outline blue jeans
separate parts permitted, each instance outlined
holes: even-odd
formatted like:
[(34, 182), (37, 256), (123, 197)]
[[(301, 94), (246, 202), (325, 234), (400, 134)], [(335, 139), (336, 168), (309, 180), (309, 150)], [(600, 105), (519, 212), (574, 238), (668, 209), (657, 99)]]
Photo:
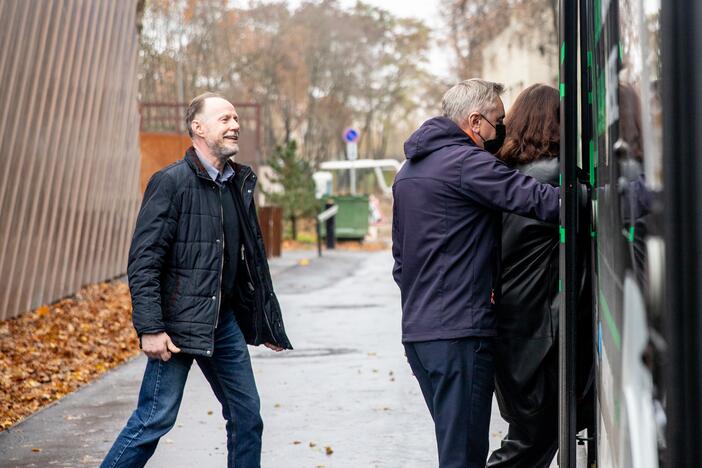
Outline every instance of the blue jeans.
[(159, 441), (174, 425), (181, 402), (186, 379), (193, 360), (196, 360), (222, 406), (222, 413), (226, 422), (228, 461), (228, 468), (259, 468), (260, 464), (263, 424), (260, 414), (260, 402), (245, 340), (231, 310), (224, 310), (215, 333), (214, 352), (212, 358), (182, 354), (173, 354), (167, 362), (149, 358), (139, 394), (138, 405), (100, 466), (105, 468), (124, 467), (143, 467), (154, 452)]
[(423, 396), (434, 421), (436, 434), (440, 468), (484, 468), (489, 448), (489, 426), (494, 385), (494, 368), (491, 338), (470, 337), (453, 340), (445, 340), (405, 343), (406, 354), (412, 370), (419, 383)]

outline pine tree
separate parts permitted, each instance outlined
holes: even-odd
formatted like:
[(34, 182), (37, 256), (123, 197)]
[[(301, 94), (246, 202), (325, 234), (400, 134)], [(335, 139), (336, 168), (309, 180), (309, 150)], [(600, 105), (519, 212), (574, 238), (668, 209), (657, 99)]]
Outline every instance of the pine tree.
[(277, 145), (269, 162), (272, 171), (271, 182), (279, 185), (283, 188), (283, 192), (263, 192), (269, 201), (283, 208), (283, 216), (290, 221), (293, 241), (297, 239), (297, 221), (302, 218), (315, 216), (317, 209), (317, 201), (315, 197), (315, 186), (313, 176), (313, 169), (309, 162), (301, 158), (297, 151), (297, 144), (294, 139), (283, 145)]

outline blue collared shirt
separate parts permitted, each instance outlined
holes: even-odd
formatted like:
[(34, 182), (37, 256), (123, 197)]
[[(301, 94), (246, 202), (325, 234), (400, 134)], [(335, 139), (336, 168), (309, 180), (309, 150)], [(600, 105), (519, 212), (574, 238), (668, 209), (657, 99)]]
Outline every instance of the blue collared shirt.
[(235, 175), (235, 172), (232, 167), (230, 163), (225, 163), (223, 172), (221, 173), (215, 168), (196, 150), (196, 153), (201, 163), (202, 163), (211, 179), (219, 186), (221, 186)]

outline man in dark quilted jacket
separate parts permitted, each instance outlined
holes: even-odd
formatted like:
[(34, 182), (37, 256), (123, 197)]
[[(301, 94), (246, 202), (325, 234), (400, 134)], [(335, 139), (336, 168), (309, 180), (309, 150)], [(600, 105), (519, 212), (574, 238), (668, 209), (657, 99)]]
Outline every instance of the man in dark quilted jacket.
[(103, 462), (102, 467), (143, 467), (155, 450), (159, 440), (175, 423), (188, 373), (193, 361), (197, 362), (222, 406), (222, 414), (226, 422), (228, 467), (260, 468), (263, 423), (260, 414), (260, 403), (247, 346), (263, 344), (275, 351), (292, 348), (284, 329), (279, 305), (274, 293), (253, 199), (256, 177), (250, 168), (232, 161), (239, 150), (239, 118), (233, 105), (218, 94), (207, 93), (194, 98), (186, 112), (186, 124), (193, 143), (183, 159), (156, 173), (147, 185), (130, 249), (128, 271), (133, 310), (133, 322), (148, 360), (136, 408)]

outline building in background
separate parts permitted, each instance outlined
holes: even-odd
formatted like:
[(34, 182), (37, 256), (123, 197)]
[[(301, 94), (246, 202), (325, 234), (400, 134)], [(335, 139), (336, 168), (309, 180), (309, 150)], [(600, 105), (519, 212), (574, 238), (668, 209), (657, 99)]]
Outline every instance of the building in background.
[(76, 292), (83, 285), (125, 274), (128, 246), (140, 201), (139, 178), (140, 166), (136, 68), (138, 47), (137, 0), (3, 0), (0, 4), (0, 56), (0, 137), (3, 142), (0, 153), (3, 170), (0, 174), (0, 260), (0, 319), (8, 318)]
[(482, 76), (486, 79), (505, 84), (503, 99), (506, 110), (522, 90), (535, 83), (542, 83), (557, 87), (558, 71), (558, 60), (557, 37), (550, 11), (546, 8), (540, 13), (544, 18), (538, 22), (541, 27), (533, 27), (534, 19), (530, 18), (526, 19), (513, 12), (506, 15), (506, 26), (501, 32), (485, 43), (482, 49)]

